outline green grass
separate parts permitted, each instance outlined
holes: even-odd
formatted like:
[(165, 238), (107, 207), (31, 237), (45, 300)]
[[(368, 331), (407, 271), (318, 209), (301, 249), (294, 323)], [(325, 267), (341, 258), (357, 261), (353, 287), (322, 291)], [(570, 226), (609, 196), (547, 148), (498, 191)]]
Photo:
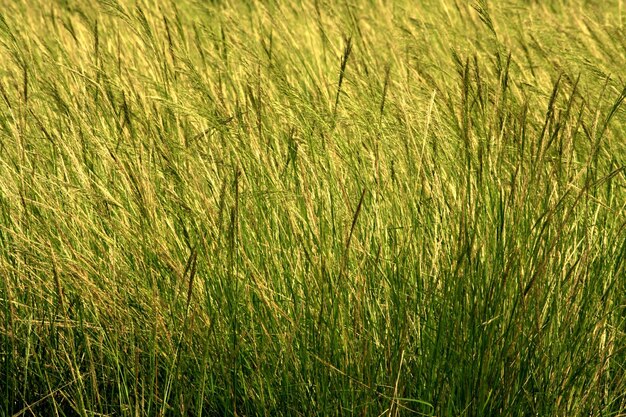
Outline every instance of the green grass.
[(0, 416), (237, 416), (416, 415), (451, 416), (626, 416), (626, 4), (621, 0), (486, 1), (468, 2), (455, 0), (330, 2), (99, 0), (0, 0)]

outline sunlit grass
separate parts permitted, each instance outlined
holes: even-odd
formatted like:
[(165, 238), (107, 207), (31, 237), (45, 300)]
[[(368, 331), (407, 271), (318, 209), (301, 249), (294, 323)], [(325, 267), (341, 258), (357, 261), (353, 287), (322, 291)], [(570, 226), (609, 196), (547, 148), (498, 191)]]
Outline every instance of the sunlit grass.
[(626, 414), (626, 230), (626, 10), (622, 1), (487, 1), (234, 2), (98, 0), (0, 2), (0, 416), (77, 416), (256, 415), (617, 416)]

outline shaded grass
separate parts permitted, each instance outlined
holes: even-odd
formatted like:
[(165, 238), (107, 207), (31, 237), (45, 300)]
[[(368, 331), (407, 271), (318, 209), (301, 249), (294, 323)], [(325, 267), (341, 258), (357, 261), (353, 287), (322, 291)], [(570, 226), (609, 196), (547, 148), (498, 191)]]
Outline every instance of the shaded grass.
[(450, 1), (335, 4), (308, 2), (296, 4), (100, 1), (97, 7), (81, 1), (36, 5), (19, 1), (4, 5), (0, 17), (0, 140), (1, 404), (4, 415), (590, 415), (618, 416), (626, 411), (625, 350), (626, 148), (624, 12), (619, 1), (590, 4), (580, 2), (481, 2), (465, 5)]

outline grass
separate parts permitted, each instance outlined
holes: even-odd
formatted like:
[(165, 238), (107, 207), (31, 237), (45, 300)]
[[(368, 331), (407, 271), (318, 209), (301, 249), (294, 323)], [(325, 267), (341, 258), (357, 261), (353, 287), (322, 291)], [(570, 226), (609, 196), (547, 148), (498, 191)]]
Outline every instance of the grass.
[(230, 2), (123, 0), (0, 1), (0, 396), (0, 416), (418, 415), (447, 416), (625, 416), (626, 409), (626, 10), (623, 0), (486, 1)]

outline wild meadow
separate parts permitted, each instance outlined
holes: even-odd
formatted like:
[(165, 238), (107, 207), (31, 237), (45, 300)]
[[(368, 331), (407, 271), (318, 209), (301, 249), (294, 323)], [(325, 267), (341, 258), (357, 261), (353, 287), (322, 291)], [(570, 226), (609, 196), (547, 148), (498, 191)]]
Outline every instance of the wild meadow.
[(279, 1), (121, 0), (0, 0), (0, 416), (604, 416), (626, 416), (626, 5), (623, 0), (419, 0)]

